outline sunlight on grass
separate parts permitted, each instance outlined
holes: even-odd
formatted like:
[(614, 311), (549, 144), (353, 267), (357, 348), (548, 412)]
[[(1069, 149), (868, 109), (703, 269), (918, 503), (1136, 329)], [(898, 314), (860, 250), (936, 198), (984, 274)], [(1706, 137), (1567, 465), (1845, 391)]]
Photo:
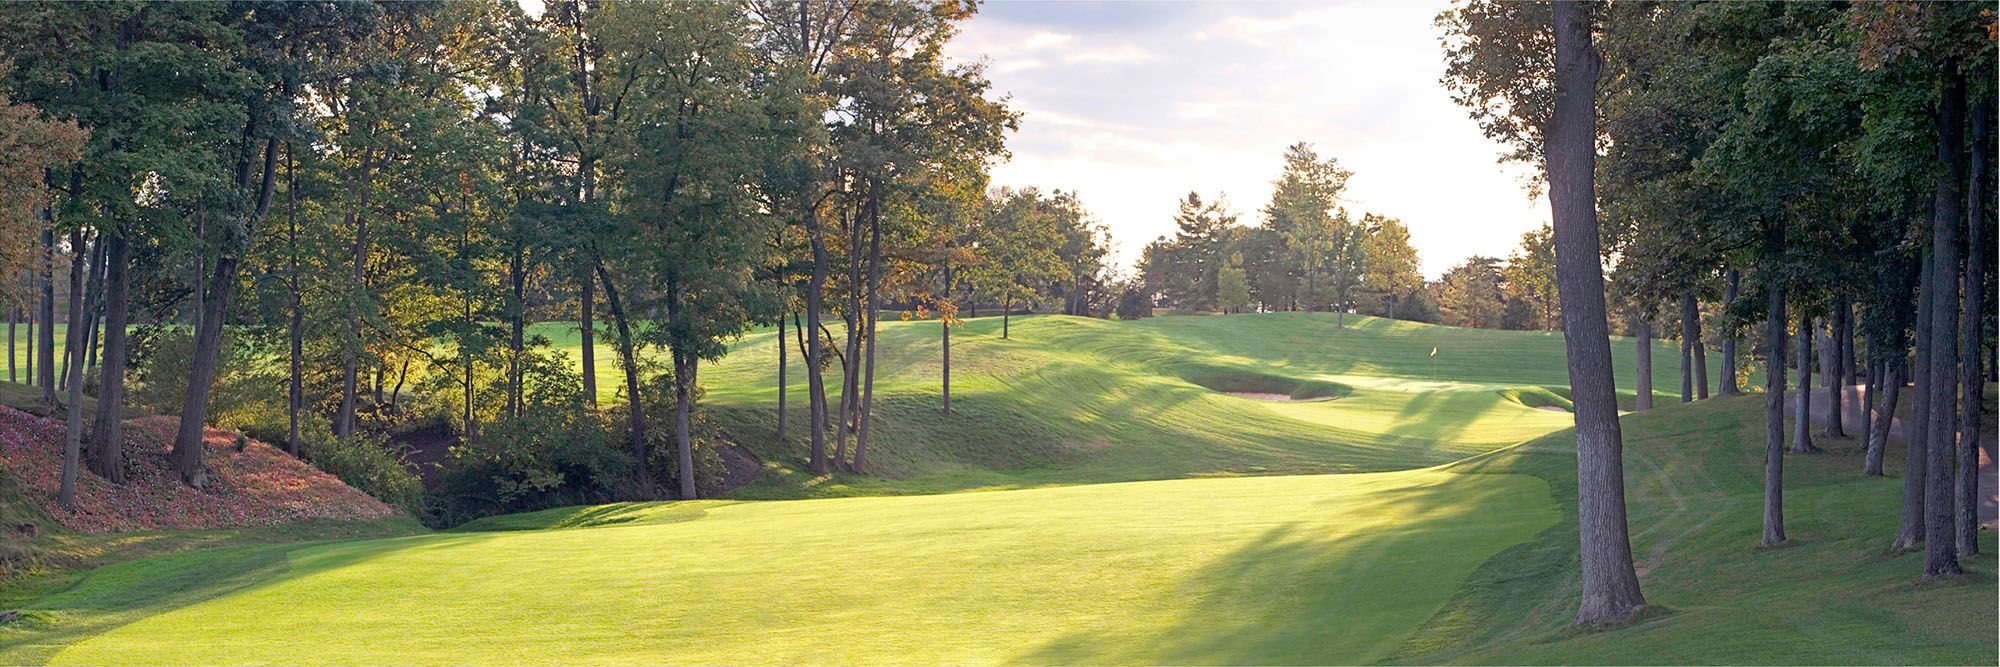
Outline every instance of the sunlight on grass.
[(690, 520), (673, 505), (610, 506), (583, 520), (574, 512), (542, 513), (549, 526), (608, 521), (609, 526), (571, 530), (465, 533), (314, 547), (291, 553), (291, 572), (234, 594), (142, 620), (76, 645), (58, 656), (55, 664), (212, 663), (756, 663), (841, 664), (1367, 662), (1386, 656), (1485, 558), (1546, 528), (1557, 518), (1544, 483), (1526, 476), (1465, 476), (1426, 470), (1358, 476), (1295, 476), (1113, 484), (1011, 492), (710, 505)]

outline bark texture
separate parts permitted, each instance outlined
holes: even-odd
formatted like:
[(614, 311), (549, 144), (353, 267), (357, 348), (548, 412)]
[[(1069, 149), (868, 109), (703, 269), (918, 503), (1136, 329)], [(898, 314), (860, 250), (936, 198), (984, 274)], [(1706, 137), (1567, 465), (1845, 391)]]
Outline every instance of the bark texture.
[(1958, 346), (1959, 228), (1962, 223), (1966, 166), (1962, 157), (1965, 90), (1955, 62), (1948, 61), (1943, 69), (1948, 72), (1937, 118), (1938, 158), (1945, 168), (1938, 176), (1933, 213), (1932, 252), (1935, 256), (1931, 286), (1933, 293), (1930, 360), (1929, 415), (1925, 493), (1925, 577), (1963, 573), (1957, 558), (1953, 485), (1956, 441)]
[(1594, 189), (1595, 91), (1601, 60), (1591, 43), (1591, 25), (1575, 2), (1556, 2), (1554, 6), (1557, 99), (1545, 146), (1567, 356), (1577, 435), (1579, 529), (1582, 591), (1576, 622), (1586, 624), (1616, 622), (1630, 617), (1645, 604), (1633, 565), (1627, 524), (1622, 465), (1622, 438), (1618, 418), (1602, 281)]

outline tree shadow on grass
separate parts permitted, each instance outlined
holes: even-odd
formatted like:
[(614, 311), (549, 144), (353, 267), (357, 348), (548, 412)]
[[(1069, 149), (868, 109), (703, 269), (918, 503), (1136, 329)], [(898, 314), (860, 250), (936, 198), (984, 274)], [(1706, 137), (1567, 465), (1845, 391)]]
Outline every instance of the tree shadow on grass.
[[(1198, 568), (1147, 609), (1082, 628), (1014, 657), (1016, 664), (1350, 664), (1373, 662), (1388, 656), (1450, 597), (1463, 577), (1504, 547), (1530, 535), (1553, 518), (1537, 488), (1508, 484), (1470, 488), (1404, 487), (1364, 497), (1358, 502), (1339, 500), (1338, 510), (1366, 517), (1389, 511), (1399, 515), (1397, 523), (1346, 534), (1324, 535), (1310, 523), (1294, 522), (1272, 527), (1245, 545)], [(1535, 510), (1495, 515), (1495, 504), (1526, 500)]]
[(116, 564), (97, 569), (69, 587), (41, 597), (24, 606), (22, 618), (0, 627), (0, 664), (45, 664), (67, 647), (147, 617), (211, 601), (238, 592), (365, 561), (405, 548), (443, 548), (488, 538), (478, 535), (456, 536), (433, 535), (348, 542), (267, 544), (214, 548)]

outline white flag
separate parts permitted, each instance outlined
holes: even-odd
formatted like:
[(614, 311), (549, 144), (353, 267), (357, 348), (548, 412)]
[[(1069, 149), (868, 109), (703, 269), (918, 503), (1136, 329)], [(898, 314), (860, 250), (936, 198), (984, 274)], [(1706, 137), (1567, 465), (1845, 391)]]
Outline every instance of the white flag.
[(1437, 354), (1438, 350), (1435, 346), (1429, 355), (1434, 358)]

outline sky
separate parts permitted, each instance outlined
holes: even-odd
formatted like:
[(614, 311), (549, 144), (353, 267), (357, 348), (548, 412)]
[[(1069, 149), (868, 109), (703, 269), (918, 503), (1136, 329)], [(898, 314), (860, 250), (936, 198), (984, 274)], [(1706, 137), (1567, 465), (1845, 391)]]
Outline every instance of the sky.
[(1473, 254), (1506, 257), (1524, 233), (1547, 223), (1548, 205), (1525, 190), (1526, 167), (1496, 163), (1502, 147), (1487, 139), (1439, 83), (1444, 61), (1434, 18), (1448, 3), (1428, 0), (1350, 0), (1237, 2), (1030, 0), (995, 0), (984, 4), (946, 51), (957, 62), (985, 62), (987, 76), (1023, 117), (1008, 144), (1012, 159), (993, 168), (993, 185), (1072, 190), (1112, 234), (1115, 264), (1127, 273), (1146, 242), (1171, 233), (1178, 200), (1194, 190), (1206, 200), (1222, 192), (1243, 225), (1259, 225), (1286, 146), (1303, 140), (1353, 173), (1343, 204), (1355, 219), (1370, 211), (1399, 218), (1408, 225), (1425, 274), (1433, 278)]

